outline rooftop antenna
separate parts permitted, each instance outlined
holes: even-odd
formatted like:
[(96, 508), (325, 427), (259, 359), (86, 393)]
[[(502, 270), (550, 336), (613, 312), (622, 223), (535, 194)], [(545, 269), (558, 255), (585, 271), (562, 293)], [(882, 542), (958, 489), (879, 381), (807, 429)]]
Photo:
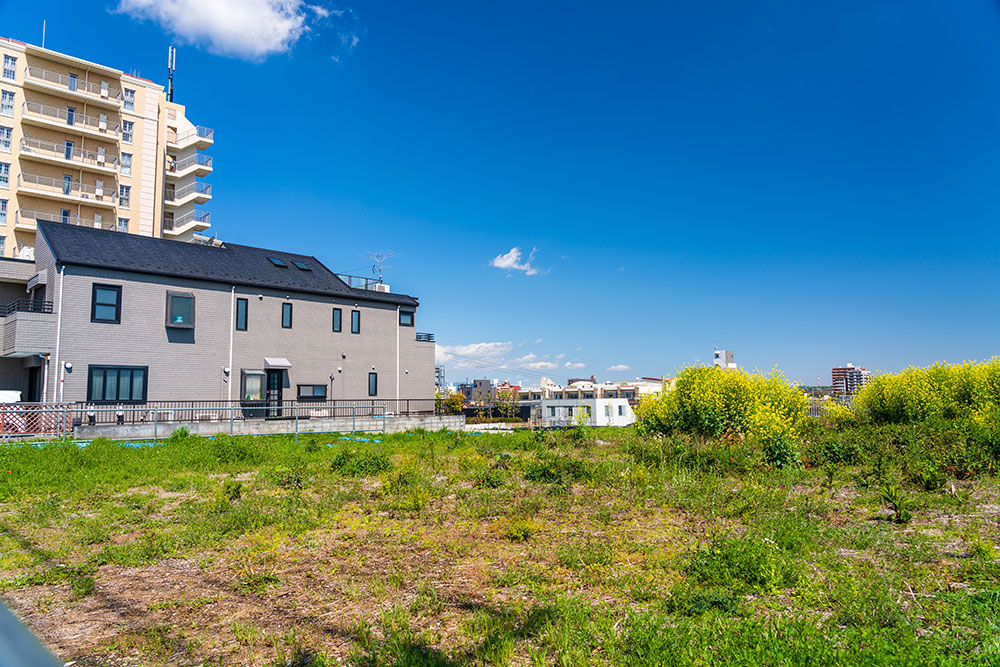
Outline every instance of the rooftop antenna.
[(391, 265), (386, 265), (385, 261), (391, 257), (397, 255), (397, 253), (392, 251), (388, 252), (369, 252), (367, 254), (374, 262), (372, 269), (372, 273), (378, 275), (378, 283), (383, 283), (383, 269), (391, 268)]
[(44, 50), (45, 47), (46, 29), (46, 21), (47, 20), (43, 19), (43, 24), (42, 37), (41, 46)]
[(173, 82), (174, 73), (176, 66), (176, 50), (174, 46), (168, 46), (168, 89), (167, 98), (169, 102), (173, 102), (174, 87)]

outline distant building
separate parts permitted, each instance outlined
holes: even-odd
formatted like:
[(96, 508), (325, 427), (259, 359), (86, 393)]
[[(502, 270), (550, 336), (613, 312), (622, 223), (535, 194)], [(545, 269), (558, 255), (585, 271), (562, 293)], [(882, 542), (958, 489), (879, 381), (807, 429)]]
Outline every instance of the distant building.
[(532, 410), (533, 421), (546, 427), (593, 426), (628, 426), (635, 422), (636, 418), (629, 400), (624, 398), (554, 399), (542, 399)]
[(714, 366), (725, 369), (736, 369), (737, 365), (734, 360), (734, 355), (732, 351), (728, 350), (715, 350), (713, 361)]
[(835, 393), (840, 394), (852, 395), (872, 379), (872, 373), (863, 367), (855, 366), (849, 362), (845, 367), (834, 367), (832, 370), (832, 382)]
[(459, 393), (463, 394), (467, 404), (472, 405), (487, 405), (493, 403), (495, 396), (494, 382), (486, 378), (482, 379), (475, 379), (470, 382), (460, 383), (457, 388)]

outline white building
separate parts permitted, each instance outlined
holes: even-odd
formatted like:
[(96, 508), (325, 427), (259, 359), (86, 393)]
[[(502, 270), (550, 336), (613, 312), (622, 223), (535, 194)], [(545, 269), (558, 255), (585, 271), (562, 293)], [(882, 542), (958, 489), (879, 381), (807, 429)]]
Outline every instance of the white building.
[(635, 422), (636, 418), (628, 399), (622, 398), (592, 398), (588, 399), (542, 399), (532, 413), (533, 421), (544, 427), (597, 426), (629, 426)]

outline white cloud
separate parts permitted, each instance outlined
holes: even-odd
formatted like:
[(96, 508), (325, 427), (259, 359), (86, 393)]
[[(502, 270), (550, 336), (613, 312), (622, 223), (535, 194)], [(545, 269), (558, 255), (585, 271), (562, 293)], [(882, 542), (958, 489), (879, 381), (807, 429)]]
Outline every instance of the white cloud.
[(555, 356), (556, 359), (560, 360), (564, 358), (565, 358), (566, 354), (564, 353), (560, 353)]
[(558, 368), (558, 364), (548, 361), (539, 361), (526, 364), (527, 368), (539, 370), (550, 370)]
[(566, 362), (564, 365), (565, 368), (570, 369), (581, 369), (586, 367), (586, 364), (581, 362)]
[(543, 342), (543, 338), (539, 338), (534, 341), (535, 346), (536, 345), (540, 344)]
[(606, 369), (609, 371), (624, 371), (631, 370), (630, 366), (626, 364), (617, 364), (611, 366)]
[(439, 362), (455, 359), (455, 354), (466, 357), (489, 358), (499, 357), (510, 352), (513, 348), (512, 342), (482, 342), (463, 345), (449, 346), (436, 345), (436, 360)]
[(501, 269), (522, 271), (527, 275), (535, 275), (539, 272), (536, 268), (531, 266), (531, 262), (537, 249), (533, 248), (526, 261), (521, 263), (522, 252), (519, 247), (514, 247), (509, 251), (493, 258), (490, 263), (490, 266)]
[(150, 20), (158, 23), (167, 31), (183, 42), (201, 47), (212, 53), (255, 61), (263, 59), (270, 55), (288, 52), (305, 35), (329, 28), (336, 31), (338, 44), (334, 60), (356, 46), (363, 31), (353, 10), (332, 10), (323, 6), (308, 4), (303, 0), (120, 0), (116, 10), (138, 20)]
[(518, 363), (528, 363), (538, 359), (538, 356), (533, 353), (529, 353), (525, 355), (514, 360)]

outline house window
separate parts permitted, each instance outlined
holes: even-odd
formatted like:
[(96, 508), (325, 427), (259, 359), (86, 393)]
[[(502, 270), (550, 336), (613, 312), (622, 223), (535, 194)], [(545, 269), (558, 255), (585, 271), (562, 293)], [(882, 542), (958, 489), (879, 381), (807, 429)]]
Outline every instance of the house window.
[(60, 218), (61, 222), (65, 224), (69, 224), (71, 216), (70, 210), (66, 209), (62, 209), (60, 214)]
[(573, 409), (572, 407), (568, 407), (567, 409), (567, 413), (568, 417), (572, 417), (573, 415)]
[(556, 416), (556, 408), (554, 407), (550, 407), (550, 416), (551, 418), (555, 418)]
[(132, 166), (132, 154), (128, 153), (121, 153), (121, 176), (131, 176), (132, 172), (131, 168)]
[(134, 121), (122, 121), (122, 142), (130, 144), (133, 142)]
[(624, 406), (619, 405), (618, 408), (618, 416), (624, 416)]
[(333, 308), (332, 323), (332, 328), (333, 332), (342, 332), (342, 309), (338, 308)]
[(0, 150), (7, 152), (11, 151), (12, 128), (8, 127), (0, 126)]
[(124, 97), (124, 109), (128, 111), (134, 111), (135, 94), (135, 90), (125, 88), (123, 91)]
[(0, 256), (4, 256), (3, 255), (5, 249), (5, 245), (6, 237), (2, 236), (0, 236)]
[(14, 104), (14, 92), (5, 90), (0, 92), (0, 114), (8, 116), (13, 116)]
[(117, 220), (117, 224), (116, 231), (124, 233), (128, 233), (129, 219), (127, 218), (123, 218), (119, 217)]
[(377, 388), (378, 384), (377, 377), (377, 373), (371, 372), (373, 373), (369, 373), (369, 383), (368, 392), (369, 396), (377, 396)]
[(9, 174), (10, 164), (6, 163), (0, 162), (0, 187), (6, 188), (9, 187)]
[(413, 327), (414, 325), (415, 314), (414, 311), (400, 310), (399, 315), (399, 325), (404, 326)]
[(351, 315), (351, 334), (360, 334), (360, 319), (361, 313), (357, 310), (352, 310)]
[(16, 76), (16, 66), (17, 58), (8, 55), (4, 55), (3, 70), (3, 79), (15, 80)]
[(304, 263), (300, 261), (293, 261), (293, 264), (299, 269), (305, 271), (310, 271), (312, 270), (309, 266)]
[(167, 295), (165, 323), (167, 327), (193, 329), (195, 325), (195, 298), (193, 294), (189, 293), (172, 292), (168, 291)]
[(298, 400), (312, 401), (323, 400), (327, 399), (327, 385), (301, 385), (297, 385), (297, 394)]
[(241, 374), (241, 395), (245, 401), (260, 401), (264, 399), (264, 389), (265, 373), (260, 370), (243, 370)]
[(131, 186), (121, 185), (119, 187), (119, 207), (127, 209), (130, 207), (130, 192)]
[(611, 417), (611, 406), (609, 405), (605, 405), (605, 417)]
[(247, 331), (248, 317), (248, 299), (240, 298), (236, 302), (236, 330), (241, 331)]
[(147, 379), (148, 367), (122, 366), (105, 366), (89, 365), (88, 370), (88, 387), (87, 391), (88, 401), (94, 403), (146, 403), (147, 391)]
[(279, 258), (272, 257), (268, 257), (268, 259), (275, 267), (282, 268), (287, 268), (287, 264)]
[(285, 302), (286, 303), (282, 303), (282, 317), (281, 324), (282, 328), (292, 328), (292, 308), (293, 304)]
[(92, 298), (91, 321), (99, 323), (112, 323), (119, 324), (121, 317), (122, 289), (121, 285), (106, 285), (94, 283), (92, 290)]
[(7, 222), (7, 207), (8, 201), (4, 199), (0, 199), (0, 225), (5, 225)]

